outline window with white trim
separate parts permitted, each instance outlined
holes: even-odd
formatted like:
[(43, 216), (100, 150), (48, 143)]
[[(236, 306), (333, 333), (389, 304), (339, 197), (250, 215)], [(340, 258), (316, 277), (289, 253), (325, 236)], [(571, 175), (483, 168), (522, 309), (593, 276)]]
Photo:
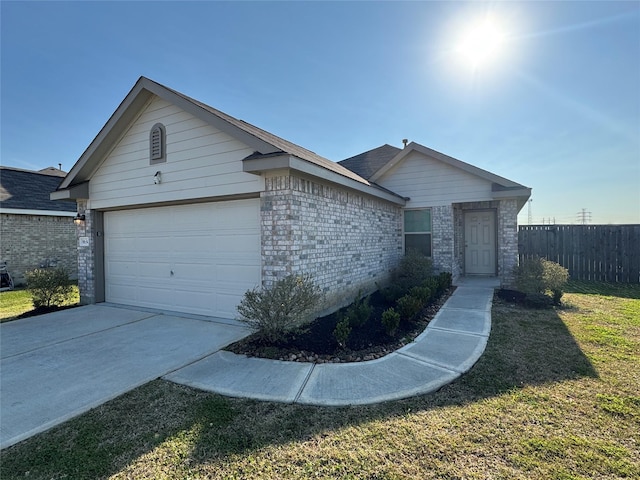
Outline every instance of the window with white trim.
[(404, 210), (404, 249), (405, 253), (411, 250), (415, 250), (423, 254), (428, 257), (432, 257), (432, 232), (431, 209)]
[(166, 162), (166, 134), (165, 127), (161, 123), (157, 123), (152, 128), (150, 132), (149, 142), (150, 150), (150, 165)]

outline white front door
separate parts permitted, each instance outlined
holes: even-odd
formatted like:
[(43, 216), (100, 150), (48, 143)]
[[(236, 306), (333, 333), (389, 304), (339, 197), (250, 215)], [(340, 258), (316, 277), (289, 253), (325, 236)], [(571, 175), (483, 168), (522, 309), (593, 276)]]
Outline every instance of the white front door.
[(259, 199), (159, 207), (109, 212), (104, 213), (105, 249), (105, 300), (109, 302), (205, 315), (232, 318), (237, 315), (235, 308), (245, 291), (260, 284), (261, 272)]
[(465, 217), (465, 274), (472, 275), (495, 275), (497, 270), (496, 265), (496, 220), (495, 211), (488, 211), (471, 211), (465, 212), (464, 219)]

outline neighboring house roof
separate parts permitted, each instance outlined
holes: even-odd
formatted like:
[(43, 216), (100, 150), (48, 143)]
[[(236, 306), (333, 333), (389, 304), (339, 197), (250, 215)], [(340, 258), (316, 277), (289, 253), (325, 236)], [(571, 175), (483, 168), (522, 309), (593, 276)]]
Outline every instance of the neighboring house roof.
[(49, 196), (60, 184), (65, 173), (52, 167), (39, 172), (9, 167), (0, 166), (0, 207), (3, 212), (18, 210), (60, 212), (76, 212), (76, 202), (60, 202), (50, 200)]
[(373, 174), (394, 158), (402, 149), (386, 144), (382, 146), (338, 162), (341, 165), (356, 173), (365, 179), (369, 180)]
[[(140, 111), (155, 95), (177, 106), (248, 145), (256, 151), (247, 160), (259, 160), (276, 156), (289, 155), (337, 174), (364, 185), (370, 186), (369, 182), (350, 170), (317, 154), (213, 108), (145, 77), (140, 78), (59, 186), (58, 191), (69, 190), (73, 187), (77, 187), (77, 192), (86, 194), (86, 186), (82, 184), (88, 181), (97, 167), (137, 117)], [(74, 198), (74, 192), (65, 198)], [(57, 199), (62, 199), (62, 196), (56, 196)]]

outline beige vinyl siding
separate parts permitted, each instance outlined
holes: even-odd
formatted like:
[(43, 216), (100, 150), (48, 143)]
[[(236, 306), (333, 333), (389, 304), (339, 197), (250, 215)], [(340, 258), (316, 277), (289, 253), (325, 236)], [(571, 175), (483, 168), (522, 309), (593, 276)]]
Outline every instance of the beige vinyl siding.
[[(90, 197), (89, 208), (98, 209), (161, 202), (165, 202), (258, 192), (263, 190), (263, 179), (259, 176), (243, 172), (242, 159), (254, 152), (251, 148), (174, 105), (155, 96), (139, 117), (93, 174), (89, 187)], [(149, 131), (157, 123), (162, 123), (166, 130), (166, 162), (150, 166), (149, 151)], [(154, 185), (153, 178), (156, 171), (162, 171), (162, 184)]]
[(420, 153), (414, 152), (408, 156), (397, 166), (385, 174), (377, 183), (403, 196), (410, 197), (407, 208), (439, 206), (462, 202), (491, 200), (491, 182), (485, 180)]

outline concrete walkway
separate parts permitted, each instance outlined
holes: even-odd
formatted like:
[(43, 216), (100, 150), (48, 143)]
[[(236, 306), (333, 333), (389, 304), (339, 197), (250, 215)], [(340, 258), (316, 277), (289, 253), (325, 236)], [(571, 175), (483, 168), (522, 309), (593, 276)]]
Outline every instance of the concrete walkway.
[(144, 310), (107, 304), (91, 305), (26, 319), (0, 324), (0, 450), (91, 409), (143, 384), (160, 377), (174, 382), (225, 395), (275, 401), (320, 405), (368, 404), (436, 391), (470, 369), (484, 351), (490, 330), (490, 311), (495, 279), (478, 280), (462, 279), (457, 289), (426, 329), (416, 340), (397, 351), (377, 360), (346, 364), (319, 364), (288, 362), (246, 357), (219, 350), (251, 333), (244, 325), (232, 320)]
[(181, 384), (225, 395), (281, 402), (333, 406), (377, 403), (436, 391), (471, 369), (484, 351), (491, 328), (491, 308), (493, 293), (499, 282), (497, 278), (463, 278), (457, 284), (457, 288), (422, 334), (411, 343), (384, 357), (371, 361), (340, 364), (319, 364), (291, 362), (254, 358), (221, 351), (167, 375), (162, 378)]

